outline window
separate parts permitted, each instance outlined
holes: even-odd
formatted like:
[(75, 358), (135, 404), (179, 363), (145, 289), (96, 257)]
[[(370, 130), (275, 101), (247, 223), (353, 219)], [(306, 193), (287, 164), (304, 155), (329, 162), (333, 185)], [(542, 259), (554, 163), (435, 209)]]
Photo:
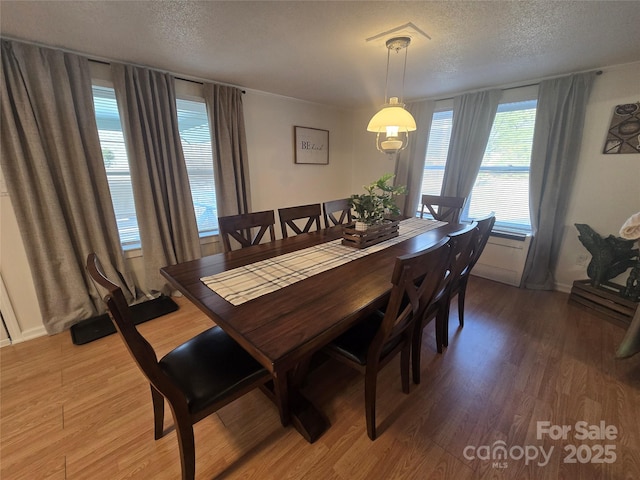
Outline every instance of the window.
[[(530, 231), (529, 205), (529, 175), (537, 100), (526, 100), (499, 104), (479, 173), (462, 215), (463, 219), (479, 218), (493, 212), (497, 215), (495, 229), (507, 231), (526, 232)], [(422, 185), (422, 194), (440, 195), (452, 126), (453, 110), (434, 112), (428, 143)]]
[(104, 161), (121, 243), (124, 250), (140, 248), (140, 239), (128, 161), (114, 89), (93, 85), (93, 92), (94, 103), (98, 132)]
[[(98, 131), (121, 243), (124, 250), (140, 248), (140, 238), (128, 161), (117, 104), (113, 88), (93, 85), (94, 102)], [(178, 99), (176, 103), (177, 107), (179, 129), (192, 195), (199, 233), (201, 237), (217, 234), (218, 230), (214, 180), (212, 145), (205, 103), (190, 100)]]
[(218, 234), (217, 208), (216, 204), (214, 180), (214, 164), (211, 138), (208, 118), (205, 103), (181, 99), (176, 99), (179, 129), (191, 190), (200, 237)]
[(506, 230), (530, 231), (529, 202), (529, 175), (536, 110), (536, 100), (508, 103), (499, 105), (479, 173), (462, 216), (466, 218), (476, 218), (484, 216), (494, 211), (496, 215), (496, 225)]
[(434, 112), (429, 137), (422, 184), (421, 194), (440, 195), (443, 181), (444, 172), (451, 135), (453, 111), (451, 109), (439, 112)]

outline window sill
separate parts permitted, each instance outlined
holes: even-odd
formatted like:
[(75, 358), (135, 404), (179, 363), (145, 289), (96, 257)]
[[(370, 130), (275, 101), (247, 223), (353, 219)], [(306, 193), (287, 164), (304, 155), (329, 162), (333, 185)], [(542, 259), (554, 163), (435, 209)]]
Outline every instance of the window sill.
[(124, 250), (124, 255), (125, 259), (129, 259), (142, 257), (142, 250), (139, 246), (135, 248), (131, 248), (126, 250)]
[[(124, 250), (124, 259), (130, 259), (143, 257), (142, 249), (138, 246)], [(205, 236), (200, 238), (200, 245), (204, 245), (211, 244), (219, 242), (219, 234), (210, 234), (212, 235)]]
[(490, 236), (524, 242), (527, 238), (531, 236), (531, 232), (517, 232), (501, 230), (492, 230)]

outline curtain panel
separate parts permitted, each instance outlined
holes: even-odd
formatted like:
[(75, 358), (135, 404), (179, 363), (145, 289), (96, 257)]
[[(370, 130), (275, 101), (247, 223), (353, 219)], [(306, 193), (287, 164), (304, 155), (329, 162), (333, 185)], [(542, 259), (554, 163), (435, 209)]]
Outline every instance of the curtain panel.
[(408, 194), (402, 199), (398, 199), (398, 206), (404, 216), (411, 217), (416, 216), (417, 207), (421, 200), (422, 183), (427, 146), (435, 104), (433, 101), (422, 101), (408, 104), (407, 109), (416, 119), (417, 130), (410, 134), (408, 146), (405, 150), (399, 153), (396, 161), (394, 185), (406, 185)]
[(145, 281), (143, 286), (146, 291), (170, 294), (171, 288), (161, 275), (159, 269), (165, 266), (195, 259), (201, 256), (198, 231), (189, 181), (180, 138), (178, 125), (174, 78), (169, 74), (130, 65), (112, 64), (114, 86), (130, 166), (131, 178), (145, 268)]
[(597, 72), (589, 72), (540, 82), (533, 143), (530, 174), (530, 213), (533, 236), (522, 278), (521, 286), (532, 289), (553, 290), (555, 282), (553, 273), (557, 264), (564, 227), (564, 222), (574, 180), (580, 149), (587, 102)]
[(471, 192), (479, 171), (502, 93), (501, 90), (495, 89), (462, 95), (454, 98), (452, 131), (443, 180), (442, 195), (468, 198)]
[(211, 136), (215, 145), (214, 174), (217, 207), (219, 217), (247, 213), (251, 213), (248, 158), (242, 96), (242, 91), (235, 87), (204, 83), (204, 97), (210, 122)]
[(126, 270), (101, 151), (94, 111), (88, 60), (80, 56), (12, 41), (2, 40), (1, 133), (2, 167), (25, 247), (45, 327), (49, 334), (61, 332), (77, 322), (105, 311), (102, 300), (85, 271), (86, 257), (92, 251), (100, 256), (107, 274), (120, 282), (129, 301), (133, 296), (136, 288)]

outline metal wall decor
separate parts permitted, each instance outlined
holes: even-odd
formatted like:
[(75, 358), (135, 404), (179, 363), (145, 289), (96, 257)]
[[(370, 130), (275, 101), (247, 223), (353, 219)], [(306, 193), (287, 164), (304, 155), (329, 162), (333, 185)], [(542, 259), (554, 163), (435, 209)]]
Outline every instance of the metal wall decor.
[(603, 152), (605, 154), (640, 153), (640, 102), (637, 103), (617, 105), (614, 110)]

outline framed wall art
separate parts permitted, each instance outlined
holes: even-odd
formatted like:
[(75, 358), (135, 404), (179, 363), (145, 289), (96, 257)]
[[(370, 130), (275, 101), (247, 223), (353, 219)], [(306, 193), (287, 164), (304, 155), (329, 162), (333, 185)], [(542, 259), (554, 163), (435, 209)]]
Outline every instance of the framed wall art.
[(640, 102), (629, 104), (623, 104), (615, 106), (603, 151), (604, 154), (640, 153)]
[(329, 131), (325, 130), (307, 127), (294, 126), (295, 150), (295, 164), (323, 164), (325, 165), (329, 163)]

